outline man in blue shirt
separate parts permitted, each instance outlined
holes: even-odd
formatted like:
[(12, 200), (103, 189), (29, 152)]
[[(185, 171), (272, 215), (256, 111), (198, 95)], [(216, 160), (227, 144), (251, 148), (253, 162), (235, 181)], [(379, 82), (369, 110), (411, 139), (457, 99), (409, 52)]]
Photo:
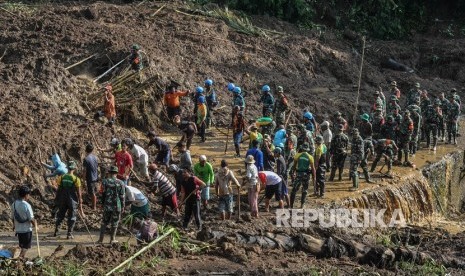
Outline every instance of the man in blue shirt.
[(259, 144), (260, 144), (259, 141), (255, 140), (253, 141), (252, 142), (252, 148), (247, 151), (246, 156), (252, 155), (253, 157), (254, 155), (255, 164), (259, 172), (264, 170), (263, 155), (262, 151), (258, 148)]

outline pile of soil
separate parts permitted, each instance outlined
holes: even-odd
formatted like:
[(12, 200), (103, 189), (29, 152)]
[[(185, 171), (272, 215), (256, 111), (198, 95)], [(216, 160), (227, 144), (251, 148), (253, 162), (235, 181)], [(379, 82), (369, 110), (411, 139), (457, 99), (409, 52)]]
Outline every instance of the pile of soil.
[[(82, 160), (86, 143), (95, 142), (89, 132), (95, 133), (97, 144), (106, 145), (112, 136), (124, 137), (134, 134), (133, 126), (142, 131), (167, 127), (161, 102), (155, 100), (123, 109), (117, 107), (119, 124), (114, 131), (92, 118), (97, 108), (87, 105), (87, 97), (95, 93), (111, 78), (112, 73), (95, 83), (91, 81), (129, 54), (129, 46), (136, 43), (142, 46), (149, 76), (157, 76), (159, 82), (167, 85), (174, 79), (183, 88), (193, 90), (207, 78), (213, 78), (221, 104), (227, 106), (216, 113), (218, 124), (228, 124), (231, 97), (226, 88), (227, 82), (234, 82), (247, 92), (247, 118), (257, 118), (261, 112), (258, 101), (262, 84), (269, 84), (273, 89), (280, 85), (284, 87), (295, 116), (290, 122), (296, 122), (304, 108), (310, 109), (321, 123), (339, 109), (350, 121), (355, 110), (362, 44), (360, 35), (349, 31), (342, 33), (328, 29), (323, 32), (301, 29), (293, 25), (268, 17), (253, 17), (252, 22), (258, 26), (284, 33), (270, 38), (254, 36), (238, 33), (218, 19), (191, 14), (188, 6), (180, 2), (160, 3), (150, 1), (140, 5), (108, 2), (43, 4), (31, 5), (19, 4), (9, 12), (0, 11), (0, 19), (4, 30), (0, 35), (0, 72), (2, 99), (0, 106), (0, 149), (3, 154), (0, 169), (0, 227), (7, 227), (9, 215), (8, 204), (12, 202), (18, 185), (29, 184), (34, 188), (31, 201), (39, 221), (51, 222), (48, 215), (54, 197), (46, 188), (40, 161), (45, 162), (53, 147), (59, 151), (63, 159)], [(434, 94), (463, 86), (465, 73), (463, 39), (438, 39), (435, 32), (414, 37), (409, 41), (367, 41), (363, 69), (359, 112), (368, 112), (373, 93), (380, 85), (385, 91), (390, 80), (396, 80), (402, 92), (406, 93), (415, 81)], [(267, 257), (261, 268), (254, 266), (256, 259), (262, 259), (260, 249), (253, 248), (236, 255), (243, 256), (256, 254), (255, 258), (244, 258), (248, 268), (267, 275), (272, 263), (298, 267), (294, 260), (303, 260), (320, 267), (331, 267), (331, 262), (317, 260), (300, 251), (283, 255), (283, 250), (267, 249)], [(413, 73), (388, 69), (382, 66), (389, 57), (414, 69)], [(209, 256), (212, 263), (230, 255), (212, 251)], [(66, 67), (93, 54), (97, 56), (67, 71)], [(152, 89), (147, 92), (156, 100), (164, 93), (161, 89)], [(190, 100), (184, 99), (185, 114), (189, 114), (192, 104)], [(86, 257), (103, 251), (87, 248)], [(98, 218), (91, 219), (91, 228), (98, 229)], [(135, 123), (142, 117), (149, 118), (143, 124)], [(266, 227), (267, 221), (257, 223), (255, 227)], [(125, 126), (121, 126), (122, 118), (128, 118)], [(190, 264), (200, 262), (195, 259), (185, 261)], [(236, 271), (236, 266), (228, 260), (232, 270)], [(124, 253), (114, 257), (121, 260)], [(253, 231), (248, 225), (247, 234)], [(118, 73), (126, 64), (113, 73)], [(228, 226), (230, 231), (237, 226)], [(117, 254), (112, 249), (109, 254)], [(97, 260), (98, 256), (88, 259)]]

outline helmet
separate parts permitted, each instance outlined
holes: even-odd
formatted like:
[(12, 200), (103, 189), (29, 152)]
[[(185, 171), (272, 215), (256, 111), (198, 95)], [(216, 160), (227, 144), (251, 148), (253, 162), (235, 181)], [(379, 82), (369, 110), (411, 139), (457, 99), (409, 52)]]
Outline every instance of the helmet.
[(288, 126), (286, 129), (287, 132), (291, 133), (295, 130), (294, 129), (292, 126)]
[(358, 128), (353, 128), (352, 130), (352, 134), (358, 134), (359, 132)]
[(178, 165), (172, 164), (168, 167), (168, 171), (171, 172), (177, 172), (179, 171), (179, 167), (177, 166)]
[(262, 88), (262, 92), (269, 92), (270, 90), (270, 89), (269, 85), (264, 85)]
[(282, 149), (280, 147), (276, 147), (273, 152), (277, 154), (281, 154), (282, 153)]
[(376, 91), (372, 94), (378, 96), (380, 95), (380, 92), (378, 91)]
[(282, 86), (279, 86), (277, 87), (278, 93), (283, 93), (284, 91)]
[(392, 81), (391, 84), (393, 86), (397, 86), (397, 82), (396, 81)]
[(320, 125), (320, 127), (329, 127), (329, 122), (327, 121), (323, 121)]
[(131, 47), (132, 50), (140, 50), (140, 46), (137, 44), (133, 44)]
[(418, 88), (420, 88), (420, 84), (417, 82), (416, 84), (415, 82), (415, 87)]
[(342, 116), (342, 113), (338, 111), (335, 113), (335, 116), (340, 117), (338, 116)]
[(313, 117), (312, 113), (308, 112), (305, 112), (303, 116), (305, 117), (303, 118), (306, 118), (310, 120), (314, 118)]
[(199, 157), (199, 161), (207, 161), (207, 159), (206, 155), (200, 155)]
[(321, 135), (317, 135), (315, 138), (315, 142), (318, 143), (322, 143), (323, 141), (323, 137)]
[(241, 88), (237, 86), (233, 88), (233, 92), (236, 94), (240, 94), (241, 92)]
[(155, 171), (159, 168), (158, 167), (155, 163), (151, 163), (148, 168), (150, 171)]
[(394, 121), (394, 117), (392, 115), (388, 115), (390, 116), (387, 116), (387, 120), (390, 121)]
[(227, 87), (229, 91), (233, 91), (235, 87), (234, 83), (228, 83)]
[(118, 173), (118, 167), (113, 165), (109, 168), (108, 172), (113, 173)]
[(298, 126), (297, 124), (297, 128), (300, 130), (304, 130), (306, 128), (304, 124), (299, 124)]
[(205, 84), (206, 86), (210, 86), (213, 85), (213, 80), (209, 79), (207, 79), (206, 81), (205, 79)]
[(363, 120), (368, 121), (370, 117), (369, 114), (365, 113), (363, 114), (359, 117)]
[(202, 87), (198, 86), (196, 88), (196, 92), (199, 93), (203, 93), (204, 89)]
[(73, 170), (76, 169), (77, 166), (75, 161), (69, 161), (67, 165), (67, 166), (69, 170)]
[(94, 150), (94, 146), (91, 144), (87, 144), (86, 147), (86, 152), (90, 152)]
[(454, 93), (458, 91), (457, 90), (456, 88), (452, 88), (451, 91), (452, 92)]
[(409, 110), (405, 110), (404, 112), (404, 116), (410, 116), (410, 111)]
[(198, 96), (198, 102), (201, 103), (205, 103), (206, 100), (204, 96), (200, 96), (199, 98)]
[(441, 105), (441, 101), (438, 99), (436, 99), (434, 103), (434, 106), (440, 106)]
[(115, 137), (111, 139), (110, 145), (118, 145), (120, 142), (118, 138)]

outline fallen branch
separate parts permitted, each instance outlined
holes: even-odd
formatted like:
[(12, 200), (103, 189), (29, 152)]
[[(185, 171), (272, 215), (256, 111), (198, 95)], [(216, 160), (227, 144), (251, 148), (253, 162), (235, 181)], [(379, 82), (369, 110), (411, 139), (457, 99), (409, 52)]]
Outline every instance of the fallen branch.
[(160, 12), (166, 5), (165, 3), (164, 5), (162, 5), (159, 9), (158, 8), (156, 12), (155, 10), (155, 14), (154, 12), (151, 16), (154, 16)]
[(86, 58), (71, 65), (65, 68), (65, 70), (69, 70), (69, 69), (78, 65), (94, 57), (95, 56), (97, 55), (95, 54), (92, 55)]
[(5, 49), (5, 50), (1, 57), (0, 58), (0, 62), (2, 60), (5, 55), (7, 51), (7, 49)]
[(107, 276), (112, 274), (118, 270), (122, 268), (127, 264), (140, 255), (165, 238), (173, 232), (174, 232), (175, 228), (171, 228), (164, 234), (153, 241), (126, 260), (116, 267), (104, 275), (106, 275)]
[(0, 7), (0, 9), (8, 13), (13, 16), (17, 17), (17, 15), (11, 12), (4, 8)]

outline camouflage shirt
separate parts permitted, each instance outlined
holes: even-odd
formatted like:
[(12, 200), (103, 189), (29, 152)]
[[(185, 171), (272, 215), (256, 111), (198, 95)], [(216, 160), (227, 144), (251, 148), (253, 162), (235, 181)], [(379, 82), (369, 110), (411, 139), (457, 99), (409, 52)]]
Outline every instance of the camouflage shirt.
[(274, 108), (274, 112), (285, 112), (288, 108), (288, 100), (285, 95), (281, 95), (283, 96), (279, 97), (275, 103)]
[(438, 125), (441, 121), (442, 117), (442, 112), (440, 108), (437, 108), (431, 105), (429, 105), (425, 115), (426, 123), (430, 124), (434, 124)]
[(263, 107), (271, 111), (273, 110), (275, 102), (274, 97), (270, 94), (272, 93), (266, 92), (261, 97), (260, 101), (263, 105)]
[(114, 211), (121, 212), (124, 207), (125, 189), (125, 184), (121, 180), (114, 178), (108, 178), (103, 180), (102, 185), (103, 193), (102, 191), (101, 201), (104, 211)]
[(413, 132), (414, 127), (413, 122), (410, 118), (406, 117), (402, 120), (402, 121), (399, 127), (399, 131), (401, 135), (406, 136), (410, 136)]
[(359, 135), (352, 137), (351, 146), (351, 155), (358, 155), (363, 157), (364, 151), (364, 142), (361, 136)]
[(454, 101), (449, 105), (448, 110), (447, 119), (450, 121), (457, 121), (460, 114), (460, 104), (455, 101)]
[(368, 156), (368, 153), (374, 154), (374, 146), (372, 140), (373, 139), (365, 139), (364, 141), (363, 139), (364, 155), (365, 160)]
[(342, 133), (339, 133), (334, 136), (333, 137), (331, 141), (330, 152), (332, 154), (340, 154), (347, 150), (349, 142), (349, 139), (347, 135), (341, 132)]

